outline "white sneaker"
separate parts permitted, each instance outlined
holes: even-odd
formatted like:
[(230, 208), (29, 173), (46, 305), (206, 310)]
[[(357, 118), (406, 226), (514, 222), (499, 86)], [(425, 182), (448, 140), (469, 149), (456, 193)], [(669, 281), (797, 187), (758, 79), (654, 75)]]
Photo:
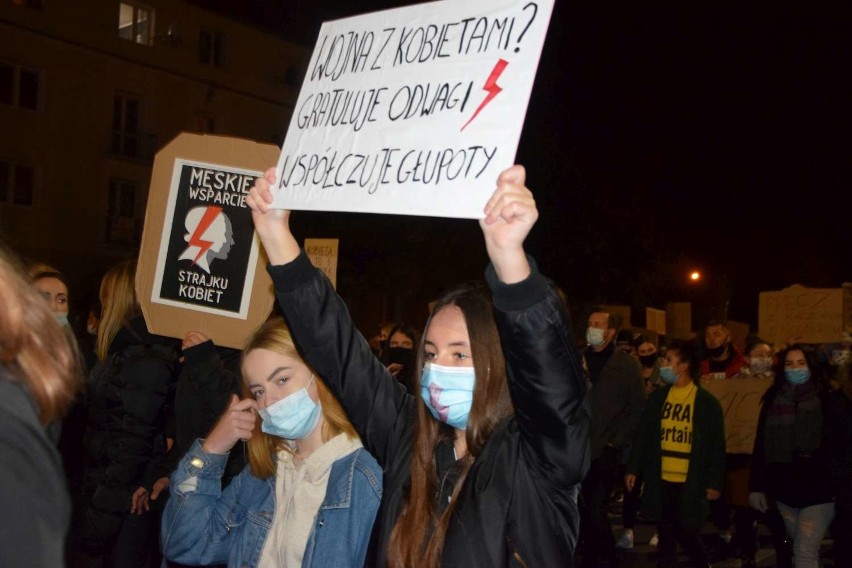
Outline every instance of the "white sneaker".
[(616, 542), (615, 547), (621, 549), (632, 549), (634, 545), (634, 534), (632, 529), (625, 529), (620, 536)]
[(655, 532), (649, 541), (649, 545), (653, 547), (659, 546), (658, 545), (659, 541), (659, 536), (657, 532)]

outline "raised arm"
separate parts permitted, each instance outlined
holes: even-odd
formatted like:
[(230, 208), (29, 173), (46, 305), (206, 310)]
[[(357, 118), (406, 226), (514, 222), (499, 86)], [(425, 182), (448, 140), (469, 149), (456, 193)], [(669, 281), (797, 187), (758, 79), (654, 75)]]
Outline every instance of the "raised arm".
[(316, 371), (343, 406), (367, 449), (381, 465), (387, 464), (404, 435), (409, 435), (415, 400), (374, 356), (367, 342), (354, 326), (344, 303), (321, 272), (315, 268), (301, 251), (289, 228), (289, 211), (269, 209), (273, 199), (270, 186), (276, 178), (274, 168), (267, 171), (264, 178), (258, 179), (246, 201), (252, 209), (255, 226), (270, 260), (270, 270), (279, 304), (303, 359)]
[(538, 216), (532, 193), (525, 187), (524, 167), (515, 166), (500, 174), (497, 189), (485, 208), (486, 218), (480, 222), (492, 267), (485, 275), (494, 294), (497, 321), (506, 360), (510, 392), (515, 409), (515, 415), (522, 436), (524, 459), (550, 483), (562, 487), (580, 483), (587, 469), (589, 460), (588, 437), (589, 418), (583, 402), (586, 389), (566, 307), (557, 294), (553, 285), (532, 266), (523, 249), (523, 243)]
[(523, 246), (524, 241), (538, 218), (538, 213), (532, 194), (525, 186), (525, 171), (523, 166), (516, 165), (500, 173), (495, 192), (488, 201), (484, 210), (486, 217), (480, 221), (489, 258), (501, 283), (506, 284), (515, 284), (524, 280), (530, 275), (531, 271)]

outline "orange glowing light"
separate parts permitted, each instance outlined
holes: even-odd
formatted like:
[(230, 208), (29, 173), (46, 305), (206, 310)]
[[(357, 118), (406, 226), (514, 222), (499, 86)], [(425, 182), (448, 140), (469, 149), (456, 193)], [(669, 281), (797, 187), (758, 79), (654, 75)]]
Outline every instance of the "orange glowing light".
[(690, 275), (690, 279), (693, 281), (697, 281), (701, 278), (701, 274), (697, 271), (693, 271)]

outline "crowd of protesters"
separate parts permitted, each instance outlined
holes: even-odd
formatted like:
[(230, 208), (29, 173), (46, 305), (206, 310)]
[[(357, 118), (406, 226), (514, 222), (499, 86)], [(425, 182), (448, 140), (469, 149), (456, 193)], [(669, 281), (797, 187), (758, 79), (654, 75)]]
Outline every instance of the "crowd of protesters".
[[(490, 263), (484, 285), (462, 285), (439, 297), (422, 331), (401, 321), (385, 324), (369, 341), (356, 331), (341, 298), (300, 249), (289, 229), (289, 212), (269, 209), (273, 171), (258, 180), (247, 201), (268, 256), (278, 302), (277, 311), (246, 341), (243, 352), (216, 346), (201, 329), (176, 340), (149, 334), (134, 288), (135, 261), (121, 262), (106, 273), (76, 335), (70, 327), (68, 282), (58, 270), (40, 263), (24, 269), (9, 251), (0, 253), (0, 374), (3, 465), (0, 504), (11, 512), (0, 531), (0, 565), (144, 568), (160, 566), (618, 566), (635, 542), (637, 516), (655, 524), (659, 566), (677, 566), (678, 546), (696, 568), (710, 565), (700, 532), (711, 521), (745, 566), (754, 566), (759, 522), (769, 528), (778, 566), (817, 567), (824, 537), (831, 531), (835, 566), (852, 566), (852, 540), (840, 538), (852, 525), (852, 365), (848, 342), (833, 349), (791, 342), (778, 346), (750, 336), (740, 350), (724, 321), (710, 321), (697, 338), (659, 343), (656, 334), (621, 327), (620, 317), (605, 307), (589, 308), (584, 335), (575, 340), (566, 300), (524, 251), (523, 243), (539, 214), (518, 166), (502, 173), (481, 225)], [(705, 386), (712, 381), (765, 380), (752, 453), (728, 453), (722, 405)], [(615, 535), (609, 519), (614, 495), (623, 495), (623, 533)]]

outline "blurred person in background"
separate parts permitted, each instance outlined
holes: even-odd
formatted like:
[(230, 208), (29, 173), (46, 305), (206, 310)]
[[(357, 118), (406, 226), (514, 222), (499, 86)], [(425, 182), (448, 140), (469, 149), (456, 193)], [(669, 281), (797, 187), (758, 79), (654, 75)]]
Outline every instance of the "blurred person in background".
[(397, 323), (390, 331), (387, 342), (387, 347), (380, 358), (393, 376), (397, 378), (413, 395), (419, 392), (419, 385), (414, 385), (413, 381), (415, 361), (415, 346), (419, 345), (419, 337), (417, 332), (412, 326), (402, 323)]
[(156, 546), (150, 551), (150, 541), (158, 534), (154, 515), (134, 515), (140, 504), (137, 488), (143, 486), (150, 492), (155, 480), (154, 466), (164, 459), (167, 448), (165, 425), (170, 413), (177, 373), (178, 341), (149, 333), (134, 291), (136, 261), (125, 261), (111, 268), (102, 279), (100, 292), (103, 314), (98, 330), (97, 349), (99, 360), (88, 381), (89, 413), (85, 445), (87, 463), (83, 482), (82, 565), (90, 567), (111, 566), (126, 568), (144, 565), (149, 553), (157, 553)]
[(634, 441), (624, 482), (628, 490), (633, 490), (639, 477), (644, 478), (643, 508), (648, 518), (658, 520), (660, 568), (677, 567), (676, 549), (678, 544), (684, 549), (693, 568), (707, 568), (709, 564), (699, 533), (709, 513), (708, 503), (719, 498), (724, 482), (725, 440), (723, 412), (716, 397), (700, 386), (698, 350), (693, 342), (675, 340), (669, 345), (661, 371), (661, 377), (668, 385), (653, 392), (645, 406), (639, 431)]
[(3, 465), (0, 469), (0, 510), (4, 512), (0, 530), (0, 566), (25, 566), (29, 568), (56, 567), (64, 565), (65, 538), (71, 518), (71, 502), (66, 487), (62, 463), (55, 439), (51, 439), (47, 427), (62, 418), (82, 383), (76, 355), (42, 296), (33, 288), (17, 261), (8, 253), (0, 249), (0, 452), (3, 456)]

